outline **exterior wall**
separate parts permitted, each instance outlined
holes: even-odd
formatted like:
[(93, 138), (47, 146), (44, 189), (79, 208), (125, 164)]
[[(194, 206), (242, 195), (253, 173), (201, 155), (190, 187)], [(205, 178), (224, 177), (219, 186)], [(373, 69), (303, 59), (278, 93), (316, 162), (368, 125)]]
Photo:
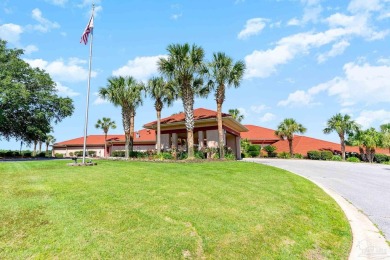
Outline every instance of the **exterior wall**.
[[(161, 134), (161, 148), (162, 150), (167, 149), (169, 149), (170, 148), (169, 143), (169, 136), (171, 135), (167, 134)], [(155, 148), (152, 149), (156, 149), (157, 147), (157, 143)]]
[[(133, 150), (136, 151), (144, 152), (150, 150), (155, 150), (155, 145), (133, 145)], [(113, 151), (121, 151), (125, 150), (125, 146), (123, 145), (114, 145), (109, 148), (110, 150), (110, 156)]]
[(217, 148), (218, 146), (218, 130), (207, 130), (206, 133), (207, 143), (207, 147), (213, 148)]
[(232, 148), (234, 152), (235, 150), (236, 152), (236, 140), (235, 136), (229, 135), (227, 135), (226, 138), (226, 146)]
[[(60, 153), (64, 155), (64, 157), (71, 157), (70, 153), (72, 152), (73, 154), (77, 151), (81, 151), (83, 150), (83, 146), (78, 146), (74, 147), (66, 147), (56, 148), (58, 147), (53, 148), (53, 152), (55, 156), (55, 153)], [(103, 157), (104, 155), (104, 146), (87, 146), (86, 149), (87, 153), (89, 151), (95, 151), (97, 157)]]

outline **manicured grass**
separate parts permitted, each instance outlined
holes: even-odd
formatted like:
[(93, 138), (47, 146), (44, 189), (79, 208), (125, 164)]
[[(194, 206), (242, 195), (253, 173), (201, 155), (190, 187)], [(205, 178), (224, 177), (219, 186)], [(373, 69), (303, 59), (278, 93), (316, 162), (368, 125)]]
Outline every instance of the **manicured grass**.
[(321, 190), (307, 180), (282, 170), (257, 164), (240, 162), (188, 163), (152, 163), (144, 162), (100, 161), (97, 167), (67, 167), (64, 160), (63, 161), (0, 163), (0, 259), (45, 259), (49, 258), (72, 259), (100, 258), (165, 259), (180, 258), (261, 259), (346, 259), (351, 245), (351, 232), (347, 220), (337, 204)]

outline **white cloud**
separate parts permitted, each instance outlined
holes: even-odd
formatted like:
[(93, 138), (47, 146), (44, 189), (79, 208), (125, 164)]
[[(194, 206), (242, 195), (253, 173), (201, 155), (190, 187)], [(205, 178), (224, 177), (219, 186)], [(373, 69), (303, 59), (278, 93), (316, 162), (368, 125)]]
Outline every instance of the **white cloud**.
[(249, 115), (249, 114), (246, 110), (245, 108), (239, 107), (241, 108), (236, 108), (239, 110), (240, 114), (244, 116), (244, 118), (248, 117)]
[(383, 109), (379, 110), (374, 110), (376, 111), (370, 110), (363, 110), (358, 117), (354, 120), (364, 128), (366, 128), (373, 127), (374, 123), (379, 125), (383, 124), (390, 123), (390, 111), (387, 111)]
[(286, 100), (282, 100), (277, 104), (280, 106), (309, 105), (313, 105), (314, 96), (322, 92), (326, 92), (330, 96), (336, 96), (342, 107), (348, 107), (358, 103), (368, 104), (384, 103), (388, 103), (390, 94), (390, 66), (383, 65), (375, 66), (366, 63), (364, 64), (348, 63), (344, 65), (344, 77), (336, 77), (329, 81), (313, 87), (306, 91), (300, 90), (290, 94)]
[(318, 63), (322, 63), (329, 59), (329, 58), (337, 56), (343, 54), (346, 48), (350, 46), (350, 44), (348, 41), (344, 40), (338, 42), (333, 45), (331, 50), (326, 53), (320, 54), (317, 59)]
[(376, 11), (380, 10), (382, 6), (381, 3), (384, 0), (351, 0), (348, 6), (348, 10), (353, 13), (361, 12), (365, 12)]
[(278, 106), (307, 106), (312, 104), (312, 100), (313, 100), (312, 96), (304, 91), (300, 90), (290, 93), (287, 99), (278, 102)]
[(63, 7), (68, 1), (69, 0), (47, 0), (45, 1), (54, 5)]
[(33, 45), (29, 45), (25, 47), (24, 48), (24, 53), (28, 55), (39, 50), (37, 46)]
[(110, 103), (108, 101), (100, 97), (98, 92), (96, 92), (92, 94), (96, 97), (96, 98), (93, 103), (94, 105), (98, 105)]
[(168, 56), (162, 55), (158, 55), (156, 56), (149, 56), (137, 57), (133, 60), (129, 60), (126, 65), (125, 65), (121, 67), (116, 70), (114, 70), (112, 74), (115, 76), (132, 76), (138, 80), (146, 81), (151, 76), (157, 73), (158, 71), (157, 63), (160, 58), (165, 58)]
[(288, 27), (289, 26), (296, 26), (300, 25), (300, 21), (296, 18), (295, 17), (291, 19), (287, 22)]
[(275, 119), (277, 117), (273, 114), (271, 113), (268, 113), (264, 114), (261, 118), (260, 116), (259, 121), (263, 123), (271, 121)]
[[(56, 60), (51, 62), (46, 61), (42, 59), (26, 59), (24, 60), (33, 67), (37, 67), (43, 69), (52, 76), (55, 80), (59, 81), (70, 82), (77, 82), (84, 81), (88, 79), (88, 69), (85, 68), (79, 65), (84, 63), (82, 60), (75, 58), (70, 58), (67, 63), (61, 59)], [(93, 71), (91, 73), (91, 77), (96, 77), (97, 72)]]
[(253, 18), (246, 21), (246, 24), (243, 30), (239, 32), (238, 36), (238, 39), (246, 39), (250, 37), (251, 36), (259, 34), (265, 27), (268, 20), (263, 18)]
[(334, 48), (330, 54), (335, 55), (343, 50), (341, 49), (346, 47), (346, 42), (342, 41), (347, 37), (361, 37), (367, 40), (372, 40), (383, 39), (389, 32), (388, 30), (382, 31), (375, 31), (369, 24), (369, 18), (366, 14), (361, 15), (349, 16), (337, 13), (327, 18), (326, 20), (330, 28), (322, 32), (305, 32), (292, 35), (282, 38), (277, 42), (275, 47), (265, 50), (256, 50), (245, 57), (245, 60), (247, 68), (245, 78), (265, 78), (275, 73), (278, 66), (287, 63), (298, 55), (303, 54), (309, 54), (311, 49), (320, 47), (334, 43)]
[(31, 28), (38, 31), (45, 33), (50, 31), (51, 29), (55, 29), (60, 28), (60, 25), (56, 22), (52, 22), (42, 16), (42, 12), (37, 8), (36, 8), (32, 10), (32, 18), (38, 22), (40, 23), (36, 25), (29, 26), (26, 28)]
[(265, 105), (261, 105), (255, 106), (254, 105), (250, 107), (251, 111), (253, 111), (255, 113), (260, 113), (264, 110), (268, 109), (270, 108)]
[(0, 38), (5, 40), (10, 43), (15, 45), (19, 45), (20, 37), (20, 36), (23, 32), (23, 28), (20, 26), (16, 24), (8, 23), (10, 24), (6, 24), (0, 25)]
[(181, 16), (182, 18), (182, 13), (177, 13), (179, 14), (173, 14), (171, 15), (171, 19), (176, 20), (178, 20)]
[(380, 58), (377, 60), (377, 63), (385, 65), (390, 65), (390, 58), (382, 58), (384, 57)]
[(56, 88), (60, 96), (72, 97), (80, 95), (80, 93), (76, 92), (72, 89), (63, 85), (59, 82), (56, 82)]

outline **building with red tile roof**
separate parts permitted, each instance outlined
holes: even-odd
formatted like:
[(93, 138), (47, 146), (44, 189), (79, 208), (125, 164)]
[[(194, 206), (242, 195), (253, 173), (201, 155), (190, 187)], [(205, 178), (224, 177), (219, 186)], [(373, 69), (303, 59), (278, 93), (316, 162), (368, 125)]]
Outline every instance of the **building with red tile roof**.
[(242, 139), (246, 139), (252, 143), (253, 144), (258, 144), (263, 145), (272, 144), (280, 140), (280, 138), (276, 135), (275, 134), (275, 130), (258, 126), (252, 125), (244, 125), (248, 130), (248, 132), (243, 132), (241, 133), (241, 137)]
[[(154, 149), (155, 147), (156, 134), (154, 130), (147, 129), (143, 129), (134, 133), (134, 150), (143, 151)], [(71, 153), (75, 153), (77, 151), (82, 151), (83, 149), (84, 137), (77, 138), (53, 144), (53, 153), (61, 153), (65, 156), (71, 156)], [(97, 156), (102, 157), (104, 156), (105, 135), (88, 135), (86, 145), (87, 151), (95, 151)], [(111, 154), (112, 151), (119, 150), (124, 150), (125, 139), (125, 135), (107, 135), (107, 154)]]

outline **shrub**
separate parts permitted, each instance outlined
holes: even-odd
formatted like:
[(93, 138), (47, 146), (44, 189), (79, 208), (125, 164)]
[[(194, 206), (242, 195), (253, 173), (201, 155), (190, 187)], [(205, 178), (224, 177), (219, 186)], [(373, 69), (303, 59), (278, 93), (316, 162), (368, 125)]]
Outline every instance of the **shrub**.
[(30, 151), (24, 151), (22, 153), (24, 158), (25, 157), (31, 157), (32, 156), (32, 152)]
[(43, 158), (46, 157), (46, 153), (45, 152), (41, 152), (37, 154), (37, 157)]
[(308, 151), (307, 154), (308, 158), (312, 160), (320, 160), (321, 158), (321, 152), (319, 151)]
[(331, 160), (333, 156), (333, 153), (330, 151), (322, 151), (320, 152), (321, 160)]
[(296, 154), (294, 154), (294, 158), (299, 159), (303, 159), (303, 155), (298, 153)]
[(94, 157), (96, 155), (96, 151), (88, 151), (88, 155), (92, 157)]
[(234, 154), (232, 153), (229, 153), (225, 154), (225, 159), (228, 160), (236, 160), (236, 158)]
[(125, 151), (117, 150), (118, 151), (113, 151), (112, 154), (113, 157), (125, 157)]
[(172, 154), (168, 152), (163, 152), (162, 154), (161, 152), (163, 159), (168, 160), (172, 160), (173, 158)]
[(269, 146), (265, 146), (263, 149), (267, 152), (268, 157), (275, 157), (276, 155), (275, 151), (276, 151), (277, 148), (276, 147), (272, 145), (267, 145)]
[(384, 154), (375, 154), (374, 159), (375, 161), (379, 163), (383, 163), (389, 161), (389, 156), (388, 156)]
[(7, 157), (13, 157), (14, 156), (14, 152), (10, 150), (9, 150), (5, 152), (4, 156)]
[(346, 160), (349, 162), (360, 162), (360, 159), (356, 157), (350, 157)]
[(245, 153), (241, 153), (241, 158), (246, 158), (246, 154)]
[(291, 157), (289, 153), (287, 152), (280, 152), (282, 153), (278, 153), (277, 156), (279, 158), (286, 159), (290, 159)]
[(64, 155), (60, 153), (56, 153), (55, 156), (57, 158), (63, 158), (64, 156)]
[(182, 152), (178, 152), (177, 155), (177, 159), (179, 160), (183, 160), (188, 158), (188, 156), (187, 152), (181, 151)]
[(200, 151), (196, 151), (194, 154), (195, 158), (198, 159), (205, 159), (204, 152)]
[(333, 155), (331, 159), (333, 161), (342, 161), (342, 157), (339, 155)]
[(69, 152), (69, 156), (72, 157), (74, 156), (74, 153), (73, 152)]
[(260, 153), (260, 146), (256, 145), (249, 145), (247, 149), (247, 153), (249, 156), (250, 157), (258, 157)]
[(83, 156), (83, 151), (78, 151), (74, 152), (74, 154), (76, 157)]

